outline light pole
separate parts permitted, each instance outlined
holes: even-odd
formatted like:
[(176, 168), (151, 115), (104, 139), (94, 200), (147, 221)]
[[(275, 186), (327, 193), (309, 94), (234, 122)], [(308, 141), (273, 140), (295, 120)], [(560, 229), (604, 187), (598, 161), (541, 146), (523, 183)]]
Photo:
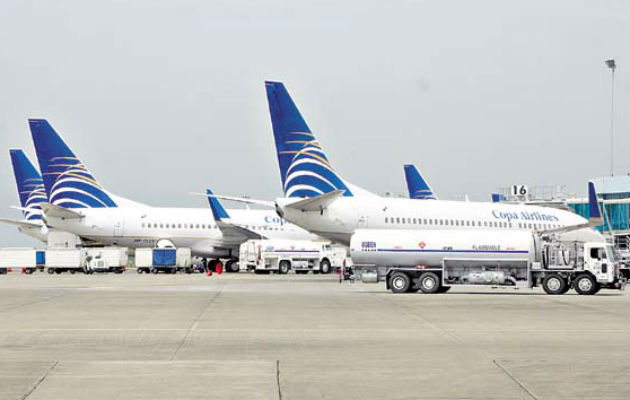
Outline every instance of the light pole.
[(615, 74), (616, 64), (614, 59), (610, 59), (605, 61), (606, 65), (610, 68), (612, 73), (611, 78), (611, 109), (610, 132), (610, 173), (612, 177), (614, 174), (614, 126), (614, 80)]

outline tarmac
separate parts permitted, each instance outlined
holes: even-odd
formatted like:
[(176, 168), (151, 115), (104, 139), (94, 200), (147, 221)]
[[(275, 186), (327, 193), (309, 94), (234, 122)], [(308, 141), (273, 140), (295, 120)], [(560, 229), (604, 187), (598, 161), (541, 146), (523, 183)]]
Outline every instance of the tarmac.
[(0, 276), (0, 399), (491, 399), (630, 399), (630, 291), (603, 290), (597, 296), (580, 296), (571, 291), (565, 296), (549, 296), (538, 290), (459, 288), (442, 295), (390, 294), (383, 284), (339, 283), (337, 275), (252, 275), (247, 273), (215, 275), (139, 275), (129, 271), (122, 275), (16, 275)]

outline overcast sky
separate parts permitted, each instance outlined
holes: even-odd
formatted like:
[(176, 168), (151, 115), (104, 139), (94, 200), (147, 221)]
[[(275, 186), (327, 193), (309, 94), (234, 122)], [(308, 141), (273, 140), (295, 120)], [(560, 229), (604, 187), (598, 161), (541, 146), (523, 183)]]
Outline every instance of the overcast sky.
[[(468, 194), (472, 199), (488, 200), (491, 190), (516, 183), (535, 185), (566, 185), (570, 193), (584, 194), (588, 178), (609, 174), (610, 74), (603, 61), (615, 57), (618, 66), (615, 85), (615, 173), (626, 174), (630, 169), (630, 92), (629, 88), (630, 4), (627, 0), (421, 1), (273, 1), (3, 1), (0, 9), (0, 164), (5, 167), (0, 178), (0, 216), (19, 218), (19, 213), (7, 207), (19, 203), (7, 149), (22, 148), (35, 160), (26, 118), (47, 118), (105, 187), (116, 194), (153, 205), (206, 207), (205, 200), (187, 194), (209, 186), (219, 193), (270, 199), (282, 194), (263, 82), (267, 79), (283, 80), (338, 171), (349, 181), (377, 192), (405, 192), (402, 163), (417, 163), (440, 197), (447, 198)], [(32, 244), (11, 226), (0, 226), (0, 246)]]

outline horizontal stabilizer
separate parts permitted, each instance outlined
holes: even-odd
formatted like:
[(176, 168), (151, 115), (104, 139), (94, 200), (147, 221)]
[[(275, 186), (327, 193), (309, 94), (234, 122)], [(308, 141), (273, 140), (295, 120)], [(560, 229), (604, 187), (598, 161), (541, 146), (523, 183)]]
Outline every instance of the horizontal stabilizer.
[(76, 211), (70, 209), (57, 206), (50, 203), (40, 203), (45, 217), (49, 217), (67, 219), (77, 219), (84, 218), (82, 214)]
[(195, 195), (206, 197), (210, 198), (210, 197), (223, 200), (238, 202), (247, 204), (251, 204), (263, 206), (271, 208), (275, 208), (275, 203), (271, 201), (251, 199), (249, 198), (229, 196), (202, 193), (194, 192), (189, 193)]
[(303, 211), (320, 211), (326, 208), (340, 197), (344, 196), (344, 190), (337, 190), (322, 194), (318, 196), (304, 199), (293, 203), (287, 204), (286, 207), (296, 209)]
[(37, 222), (22, 220), (16, 220), (10, 219), (0, 218), (0, 223), (4, 223), (17, 226), (19, 227), (28, 228), (41, 228), (43, 225), (41, 221)]

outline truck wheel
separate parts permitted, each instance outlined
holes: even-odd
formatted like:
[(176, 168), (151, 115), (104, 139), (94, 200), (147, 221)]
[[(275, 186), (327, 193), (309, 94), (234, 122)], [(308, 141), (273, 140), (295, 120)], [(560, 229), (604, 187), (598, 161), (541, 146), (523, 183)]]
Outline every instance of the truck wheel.
[(290, 268), (290, 262), (286, 260), (284, 260), (279, 263), (279, 274), (286, 274), (289, 272)]
[(557, 274), (550, 274), (545, 277), (542, 283), (543, 288), (546, 293), (552, 295), (559, 295), (565, 293), (568, 286), (567, 282), (561, 275)]
[(325, 259), (320, 262), (320, 270), (322, 274), (329, 274), (331, 271), (331, 265), (329, 260)]
[(577, 293), (581, 295), (592, 295), (599, 291), (599, 286), (596, 280), (589, 274), (581, 274), (575, 279), (574, 287)]
[(389, 284), (390, 290), (394, 293), (403, 293), (407, 292), (410, 288), (412, 283), (410, 277), (406, 273), (400, 272), (394, 272), (389, 279)]
[(425, 272), (420, 276), (419, 280), (419, 284), (420, 290), (424, 293), (430, 294), (439, 292), (441, 287), (440, 280), (437, 274), (430, 272)]
[(48, 274), (53, 274), (55, 272), (53, 268), (48, 268), (47, 270)]
[(137, 268), (137, 272), (138, 274), (142, 274), (143, 272), (144, 271), (140, 268)]
[(158, 274), (159, 271), (157, 267), (152, 267), (154, 268), (151, 268), (150, 272), (154, 274)]

